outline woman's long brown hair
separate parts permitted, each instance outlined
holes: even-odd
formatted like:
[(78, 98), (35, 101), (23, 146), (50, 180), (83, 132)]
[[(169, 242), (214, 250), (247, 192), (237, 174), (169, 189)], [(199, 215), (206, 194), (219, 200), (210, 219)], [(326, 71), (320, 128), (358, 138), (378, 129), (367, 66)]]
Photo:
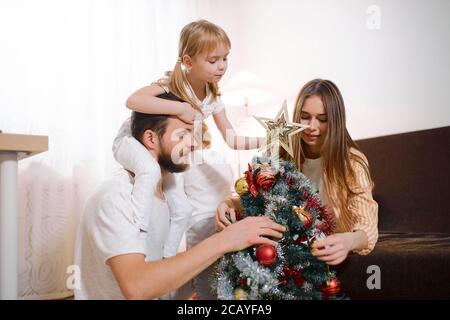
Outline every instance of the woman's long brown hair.
[[(357, 194), (349, 185), (349, 181), (354, 181), (356, 175), (351, 162), (355, 161), (364, 168), (365, 173), (373, 185), (371, 178), (368, 164), (362, 153), (357, 145), (352, 139), (347, 131), (346, 124), (345, 105), (341, 94), (337, 86), (329, 80), (315, 79), (306, 84), (301, 90), (296, 101), (293, 118), (293, 122), (300, 123), (302, 109), (306, 100), (312, 96), (317, 96), (321, 99), (328, 117), (328, 128), (324, 143), (321, 149), (322, 165), (324, 172), (324, 182), (332, 205), (337, 207), (343, 212), (348, 210), (348, 197)], [(298, 169), (302, 170), (305, 159), (305, 155), (304, 150), (306, 146), (300, 135), (296, 135), (293, 140), (294, 144), (294, 161)], [(289, 155), (283, 153), (283, 157), (289, 159)]]

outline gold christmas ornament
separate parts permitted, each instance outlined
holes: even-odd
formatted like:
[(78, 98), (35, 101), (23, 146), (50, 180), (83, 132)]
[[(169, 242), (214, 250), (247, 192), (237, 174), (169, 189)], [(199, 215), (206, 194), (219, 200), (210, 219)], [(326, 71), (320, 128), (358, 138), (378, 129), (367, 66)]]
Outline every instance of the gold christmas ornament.
[(235, 191), (240, 195), (247, 193), (249, 190), (245, 175), (244, 177), (240, 177), (237, 181), (236, 179), (235, 186)]
[(278, 156), (280, 149), (279, 151), (280, 146), (284, 149), (294, 158), (292, 136), (304, 130), (310, 126), (297, 123), (290, 122), (289, 120), (286, 100), (285, 100), (279, 112), (275, 119), (266, 118), (262, 117), (253, 117), (266, 129), (267, 135), (267, 143), (265, 147), (267, 152), (269, 156)]
[(300, 206), (300, 207), (297, 206), (293, 206), (292, 209), (294, 212), (303, 223), (305, 228), (308, 229), (311, 227), (312, 223), (312, 218), (310, 214), (307, 210), (305, 210), (304, 206)]
[(234, 291), (234, 295), (237, 301), (238, 300), (248, 300), (248, 294), (244, 289), (240, 288), (236, 288)]

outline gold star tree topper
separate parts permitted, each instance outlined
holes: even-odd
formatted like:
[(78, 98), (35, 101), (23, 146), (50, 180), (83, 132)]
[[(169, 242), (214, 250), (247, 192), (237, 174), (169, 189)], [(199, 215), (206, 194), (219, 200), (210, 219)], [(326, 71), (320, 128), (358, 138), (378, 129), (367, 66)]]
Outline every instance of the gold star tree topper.
[(280, 146), (288, 152), (293, 158), (293, 148), (292, 137), (296, 134), (310, 127), (309, 126), (289, 121), (287, 106), (287, 101), (285, 100), (275, 119), (253, 116), (266, 130), (267, 134), (267, 144), (265, 145), (265, 149), (269, 156), (278, 156)]

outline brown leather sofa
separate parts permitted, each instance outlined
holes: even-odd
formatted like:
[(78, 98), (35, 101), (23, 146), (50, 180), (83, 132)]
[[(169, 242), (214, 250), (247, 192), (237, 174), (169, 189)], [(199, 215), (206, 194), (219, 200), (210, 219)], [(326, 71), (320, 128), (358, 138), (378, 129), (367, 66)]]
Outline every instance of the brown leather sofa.
[[(450, 180), (449, 176), (450, 160), (450, 126), (440, 128), (366, 139), (357, 142), (369, 160), (372, 176), (375, 182), (374, 197), (379, 205), (379, 240), (374, 250), (367, 256), (350, 255), (346, 261), (337, 268), (342, 290), (352, 299), (450, 299)], [(380, 286), (369, 289), (367, 283)]]

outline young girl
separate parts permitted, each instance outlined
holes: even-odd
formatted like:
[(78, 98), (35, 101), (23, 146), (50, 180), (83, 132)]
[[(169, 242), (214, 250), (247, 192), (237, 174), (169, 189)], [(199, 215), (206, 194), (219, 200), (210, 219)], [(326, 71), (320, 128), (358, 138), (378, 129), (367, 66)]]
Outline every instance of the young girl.
[[(215, 123), (229, 146), (234, 149), (244, 149), (257, 148), (265, 142), (265, 138), (238, 137), (228, 119), (221, 101), (218, 83), (227, 70), (227, 59), (231, 46), (229, 38), (223, 30), (216, 25), (204, 20), (200, 20), (187, 25), (182, 29), (180, 37), (178, 57), (174, 70), (168, 73), (166, 77), (149, 86), (140, 89), (131, 95), (126, 102), (127, 107), (135, 111), (152, 114), (167, 114), (176, 116), (185, 122), (199, 124), (208, 116), (213, 115)], [(114, 143), (113, 150), (116, 160), (127, 169), (135, 173), (135, 183), (133, 189), (133, 203), (136, 222), (143, 231), (147, 230), (147, 217), (151, 209), (151, 199), (148, 195), (155, 190), (157, 182), (149, 179), (150, 173), (159, 169), (155, 160), (151, 158), (141, 145), (131, 137), (129, 130), (129, 124), (125, 122)], [(179, 243), (187, 225), (185, 217), (189, 212), (190, 208), (183, 208), (175, 191), (166, 193), (171, 213), (171, 228), (169, 239), (172, 243)], [(185, 102), (165, 100), (155, 97), (165, 92), (170, 92)], [(164, 251), (169, 255), (175, 254), (175, 245), (171, 245), (169, 250)]]
[[(290, 159), (289, 155), (281, 152), (284, 158), (294, 161), (299, 169), (317, 185), (322, 202), (333, 213), (335, 225), (335, 233), (320, 241), (316, 241), (312, 246), (314, 255), (319, 259), (331, 265), (336, 265), (344, 261), (350, 251), (363, 255), (370, 253), (373, 249), (378, 239), (378, 206), (372, 196), (373, 183), (370, 175), (368, 161), (351, 138), (346, 128), (345, 119), (345, 108), (342, 96), (336, 85), (328, 80), (317, 79), (309, 82), (301, 89), (296, 102), (293, 118), (293, 122), (306, 124), (311, 127), (294, 137), (294, 158)], [(230, 212), (234, 220), (235, 214), (230, 202), (225, 202), (220, 205), (217, 218), (219, 226), (224, 227), (230, 223), (225, 217), (225, 212)]]

